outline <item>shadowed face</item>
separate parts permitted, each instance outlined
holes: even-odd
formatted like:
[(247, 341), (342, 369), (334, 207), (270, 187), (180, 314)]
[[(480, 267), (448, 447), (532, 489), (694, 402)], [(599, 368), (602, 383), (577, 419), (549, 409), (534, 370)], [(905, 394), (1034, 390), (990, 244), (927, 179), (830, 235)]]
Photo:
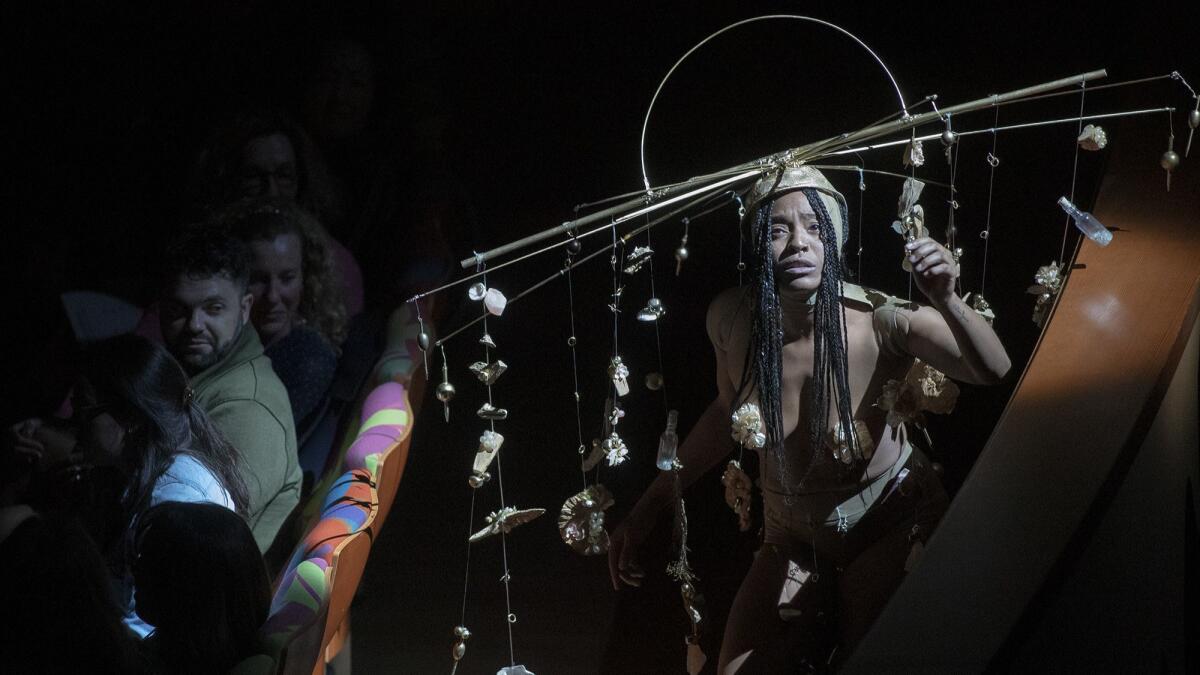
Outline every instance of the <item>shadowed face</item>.
[(253, 258), (251, 268), (249, 291), (255, 297), (250, 318), (266, 346), (286, 336), (298, 318), (298, 310), (303, 293), (302, 242), (297, 234), (287, 233), (276, 236), (270, 240), (260, 240), (249, 243)]
[(243, 149), (241, 172), (239, 178), (239, 189), (242, 197), (256, 197), (265, 196), (295, 199), (298, 193), (298, 172), (295, 151), (288, 137), (281, 133), (252, 138)]
[(197, 278), (181, 273), (169, 295), (163, 299), (161, 309), (161, 327), (167, 348), (191, 376), (210, 367), (225, 355), (240, 335), (242, 328), (248, 319), (254, 296), (241, 290), (233, 279), (223, 275)]
[(798, 190), (778, 196), (773, 202), (769, 219), (770, 237), (774, 263), (774, 278), (780, 293), (792, 293), (808, 296), (819, 287), (824, 263), (824, 247), (820, 235), (820, 226), (816, 214), (804, 193)]

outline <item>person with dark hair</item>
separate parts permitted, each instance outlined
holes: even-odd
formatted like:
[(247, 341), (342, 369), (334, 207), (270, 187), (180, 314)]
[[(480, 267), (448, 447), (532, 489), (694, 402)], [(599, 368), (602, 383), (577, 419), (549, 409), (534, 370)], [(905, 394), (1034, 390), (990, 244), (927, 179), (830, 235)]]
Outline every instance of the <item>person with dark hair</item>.
[[(735, 598), (727, 622), (718, 665), (719, 673), (788, 672), (825, 668), (835, 650), (844, 658), (863, 636), (919, 553), (948, 501), (926, 458), (909, 444), (903, 417), (888, 398), (918, 360), (958, 380), (985, 385), (1000, 381), (1011, 364), (992, 327), (954, 292), (958, 269), (949, 251), (929, 238), (915, 238), (904, 245), (916, 284), (932, 305), (911, 304), (845, 282), (841, 258), (848, 218), (845, 200), (817, 170), (800, 164), (760, 179), (747, 196), (754, 266), (751, 284), (721, 293), (710, 306), (706, 326), (716, 354), (718, 394), (679, 449), (682, 482), (689, 485), (728, 453), (731, 434), (744, 447), (758, 450), (764, 518), (763, 542)], [(613, 585), (639, 585), (643, 576), (636, 553), (661, 510), (672, 501), (672, 478), (664, 471), (612, 535), (609, 562)], [(736, 463), (727, 472), (731, 483), (739, 482)], [(733, 501), (741, 516), (748, 502)]]
[(0, 508), (0, 579), (4, 579), (3, 611), (8, 620), (4, 622), (3, 672), (15, 675), (51, 673), (137, 673), (145, 670), (137, 656), (134, 637), (122, 624), (121, 614), (103, 559), (94, 541), (76, 520), (65, 514), (38, 514), (23, 506)]
[(363, 308), (363, 281), (361, 268), (349, 250), (326, 232), (325, 224), (341, 221), (341, 210), (334, 187), (316, 148), (304, 130), (286, 114), (272, 110), (253, 109), (239, 112), (211, 135), (199, 156), (189, 190), (192, 209), (199, 216), (224, 209), (227, 205), (246, 198), (269, 197), (293, 201), (312, 216), (311, 227), (328, 250), (348, 317), (356, 316)]
[(228, 227), (234, 235), (246, 242), (251, 251), (250, 291), (254, 298), (250, 318), (265, 346), (265, 352), (287, 390), (298, 432), (302, 436), (327, 397), (337, 366), (337, 348), (346, 337), (346, 317), (340, 294), (334, 284), (329, 253), (323, 242), (319, 226), (313, 218), (292, 202), (278, 198), (265, 197), (239, 201), (216, 215), (215, 219)]
[(240, 516), (214, 504), (165, 502), (149, 510), (140, 519), (135, 539), (133, 569), (138, 613), (155, 627), (142, 646), (155, 672), (182, 673), (224, 673), (238, 662), (259, 651), (258, 631), (267, 618), (270, 602), (270, 580), (251, 531)]
[(320, 148), (331, 174), (341, 212), (339, 220), (326, 219), (326, 225), (348, 246), (362, 265), (368, 308), (389, 311), (412, 294), (436, 286), (450, 275), (454, 266), (445, 235), (465, 208), (449, 194), (453, 184), (443, 164), (445, 155), (434, 138), (416, 138), (411, 130), (398, 130), (394, 123), (410, 115), (388, 115), (394, 102), (392, 82), (379, 69), (384, 62), (373, 57), (369, 45), (354, 37), (340, 36), (327, 41), (313, 53), (315, 57), (301, 93), (301, 118)]
[(160, 308), (160, 323), (167, 348), (188, 373), (195, 402), (208, 414), (213, 424), (240, 454), (239, 470), (248, 492), (248, 521), (262, 552), (267, 550), (299, 500), (301, 473), (298, 463), (294, 421), (286, 390), (273, 370), (254, 327), (248, 324), (254, 296), (248, 291), (250, 254), (246, 245), (223, 228), (209, 225), (192, 228), (169, 247), (163, 264), (164, 278)]

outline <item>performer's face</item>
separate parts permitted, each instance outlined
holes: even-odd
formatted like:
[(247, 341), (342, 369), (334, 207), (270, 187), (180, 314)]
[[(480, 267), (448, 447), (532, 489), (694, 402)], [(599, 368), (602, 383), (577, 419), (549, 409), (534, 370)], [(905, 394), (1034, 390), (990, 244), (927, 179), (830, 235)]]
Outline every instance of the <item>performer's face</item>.
[(771, 244), (775, 263), (774, 274), (777, 287), (781, 293), (793, 292), (807, 295), (819, 288), (824, 260), (824, 250), (816, 214), (804, 193), (797, 190), (785, 194), (775, 199), (772, 206), (769, 223)]

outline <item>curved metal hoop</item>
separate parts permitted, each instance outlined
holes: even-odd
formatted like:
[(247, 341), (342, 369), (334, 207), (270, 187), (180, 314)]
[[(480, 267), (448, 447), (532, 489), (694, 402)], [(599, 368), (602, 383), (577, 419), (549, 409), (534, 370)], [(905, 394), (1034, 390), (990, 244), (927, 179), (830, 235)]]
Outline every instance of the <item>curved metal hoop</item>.
[(743, 25), (766, 20), (783, 19), (807, 21), (834, 29), (849, 37), (870, 54), (884, 71), (895, 90), (902, 112), (907, 115), (907, 105), (892, 73), (876, 53), (859, 38), (841, 27), (823, 20), (801, 15), (775, 14), (748, 18), (724, 27), (706, 37), (686, 52), (668, 71), (658, 86), (651, 100), (644, 118), (639, 147), (641, 167), (645, 189), (650, 192), (651, 186), (646, 169), (645, 154), (645, 142), (648, 122), (655, 103), (664, 86), (676, 69), (694, 52), (711, 40), (728, 31)]

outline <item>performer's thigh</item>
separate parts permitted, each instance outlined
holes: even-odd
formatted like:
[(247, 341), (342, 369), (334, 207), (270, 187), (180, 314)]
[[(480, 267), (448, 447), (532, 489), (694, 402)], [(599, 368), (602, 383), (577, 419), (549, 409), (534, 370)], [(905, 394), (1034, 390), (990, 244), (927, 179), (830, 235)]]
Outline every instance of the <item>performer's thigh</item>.
[(838, 579), (839, 625), (842, 647), (847, 655), (868, 630), (904, 577), (904, 567), (910, 551), (909, 534), (911, 530), (911, 524), (892, 529), (864, 550), (843, 570)]
[(733, 601), (726, 625), (718, 665), (718, 675), (731, 675), (738, 672), (747, 659), (777, 636), (783, 627), (779, 614), (780, 595), (788, 570), (788, 560), (774, 546), (764, 545), (756, 555)]

